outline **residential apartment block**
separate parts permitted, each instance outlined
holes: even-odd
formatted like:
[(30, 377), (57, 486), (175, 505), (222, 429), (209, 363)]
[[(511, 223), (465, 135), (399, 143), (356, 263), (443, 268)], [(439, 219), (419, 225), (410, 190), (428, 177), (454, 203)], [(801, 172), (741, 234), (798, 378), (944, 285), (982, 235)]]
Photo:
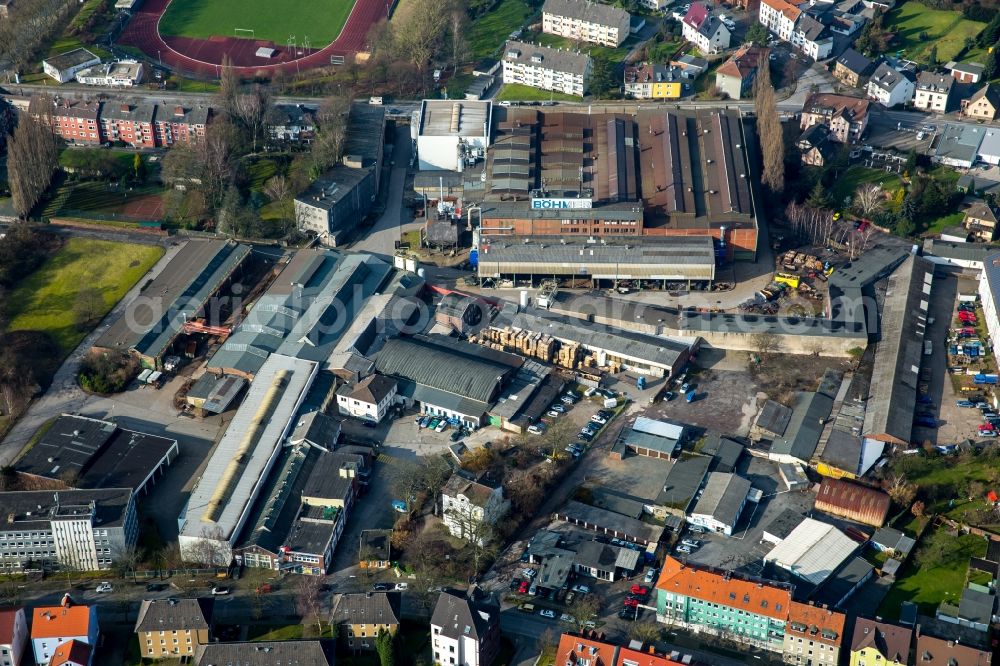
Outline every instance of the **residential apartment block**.
[(697, 47), (704, 54), (716, 54), (728, 49), (730, 45), (731, 33), (717, 16), (711, 13), (706, 5), (701, 2), (694, 2), (681, 21), (683, 37)]
[(108, 570), (112, 567), (117, 554), (136, 543), (138, 524), (132, 489), (65, 490), (57, 491), (24, 491), (0, 493), (0, 503), (5, 507), (6, 519), (0, 528), (0, 570), (14, 572), (29, 567), (50, 567), (63, 566), (82, 571)]
[(783, 41), (791, 42), (796, 23), (802, 13), (800, 9), (785, 0), (762, 0), (759, 8), (758, 21)]
[(918, 73), (914, 102), (914, 107), (923, 110), (932, 112), (943, 113), (947, 111), (951, 93), (955, 79), (949, 76), (926, 71)]
[(854, 627), (850, 656), (850, 666), (905, 666), (910, 663), (910, 654), (913, 632), (911, 628), (860, 618), (856, 619)]
[(119, 141), (138, 147), (168, 147), (177, 142), (191, 143), (203, 140), (211, 112), (208, 106), (192, 107), (121, 103), (117, 102), (75, 101), (35, 94), (29, 102), (28, 112), (35, 118), (50, 125), (55, 133), (67, 142), (78, 145), (97, 145), (108, 142)]
[(678, 99), (682, 93), (682, 71), (678, 68), (671, 66), (648, 63), (643, 63), (638, 66), (626, 66), (624, 74), (624, 88), (626, 96), (636, 99)]
[[(732, 640), (782, 654), (785, 663), (799, 664), (836, 664), (843, 640), (844, 615), (823, 608), (806, 606), (792, 601), (793, 586), (786, 584), (742, 577), (731, 572), (690, 565), (668, 556), (657, 583), (656, 613), (657, 621), (701, 632), (722, 635)], [(813, 649), (813, 661), (802, 659)], [(823, 654), (823, 661), (818, 660), (818, 654)]]
[(450, 533), (455, 537), (484, 544), (492, 539), (496, 525), (509, 509), (510, 502), (504, 499), (502, 486), (493, 487), (475, 480), (469, 479), (459, 473), (454, 473), (442, 490), (442, 518)]
[(883, 62), (875, 70), (869, 79), (867, 86), (867, 96), (871, 99), (888, 108), (909, 103), (913, 98), (915, 91), (915, 84), (912, 72), (900, 71)]
[[(87, 646), (86, 657), (88, 666), (91, 655), (88, 649), (96, 646), (99, 636), (99, 628), (97, 606), (76, 605), (67, 594), (59, 606), (45, 607), (36, 607), (33, 611), (30, 634), (34, 659), (37, 664), (49, 664), (59, 649), (66, 644), (77, 643)], [(80, 650), (71, 645), (71, 654), (78, 654)]]
[(833, 33), (851, 34), (860, 28), (861, 19), (836, 8), (819, 3), (804, 10), (785, 0), (762, 0), (759, 8), (758, 21), (781, 40), (789, 43), (808, 57), (818, 60), (829, 57), (833, 48)]
[(613, 48), (620, 46), (629, 35), (631, 18), (628, 12), (612, 5), (584, 0), (546, 0), (542, 9), (542, 29), (544, 33), (557, 35), (573, 40), (599, 44)]
[(138, 634), (140, 651), (143, 657), (155, 659), (183, 656), (193, 657), (197, 653), (199, 646), (208, 644), (211, 638), (212, 615), (214, 600), (210, 598), (190, 599), (170, 599), (143, 600), (139, 612), (134, 632)]
[(502, 79), (505, 84), (513, 83), (582, 97), (586, 92), (592, 65), (589, 55), (515, 41), (508, 41), (505, 46), (502, 62)]
[(396, 633), (399, 629), (401, 600), (399, 592), (384, 593), (367, 592), (343, 594), (336, 599), (331, 617), (333, 622), (340, 627), (339, 637), (352, 651), (371, 650), (375, 649), (375, 640), (380, 632)]
[(858, 141), (866, 128), (869, 118), (868, 114), (870, 102), (864, 99), (827, 93), (814, 93), (808, 97), (804, 103), (800, 119), (800, 129), (805, 130), (814, 124), (821, 123), (829, 126), (831, 139), (840, 143), (854, 143)]
[(980, 89), (968, 99), (961, 102), (962, 114), (967, 117), (972, 119), (990, 121), (994, 120), (1000, 110), (1000, 93), (995, 86), (988, 84)]
[(738, 49), (733, 55), (716, 70), (716, 89), (734, 99), (743, 99), (751, 95), (754, 81), (758, 70), (761, 65), (767, 66), (770, 50), (766, 48), (745, 44)]
[(450, 666), (491, 666), (500, 648), (500, 609), (498, 605), (476, 597), (470, 598), (446, 590), (439, 595), (431, 620), (432, 649), (435, 663)]

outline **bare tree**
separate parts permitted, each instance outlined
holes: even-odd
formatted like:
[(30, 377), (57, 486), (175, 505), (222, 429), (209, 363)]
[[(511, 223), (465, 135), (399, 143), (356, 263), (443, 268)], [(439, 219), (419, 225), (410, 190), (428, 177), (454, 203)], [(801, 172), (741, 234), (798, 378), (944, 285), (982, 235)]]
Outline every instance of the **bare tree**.
[(459, 530), (456, 536), (470, 544), (474, 573), (479, 574), (481, 564), (485, 559), (494, 557), (498, 551), (497, 535), (497, 526), (485, 519), (483, 510), (470, 503), (455, 503), (445, 512), (445, 518), (449, 524)]
[(455, 7), (451, 13), (450, 29), (451, 51), (451, 59), (454, 70), (457, 71), (460, 66), (468, 57), (469, 49), (466, 37), (469, 31), (469, 19), (464, 7)]
[(894, 474), (883, 481), (883, 488), (893, 501), (899, 505), (906, 507), (910, 505), (914, 498), (916, 493), (916, 487), (907, 480), (906, 477), (900, 474)]
[(636, 640), (646, 644), (654, 644), (662, 639), (663, 631), (663, 626), (653, 622), (639, 622), (633, 624), (629, 627), (628, 636), (630, 640)]
[(780, 348), (780, 342), (777, 336), (772, 333), (766, 332), (762, 332), (751, 335), (751, 343), (755, 351), (764, 359), (768, 358), (777, 352)]
[(232, 60), (228, 54), (224, 54), (222, 61), (220, 72), (219, 104), (220, 110), (227, 115), (232, 115), (234, 111), (234, 104), (239, 91), (239, 87), (240, 83), (239, 78), (232, 64)]
[(872, 183), (868, 183), (860, 185), (856, 190), (853, 202), (854, 207), (860, 215), (866, 218), (870, 218), (878, 212), (884, 207), (885, 201), (883, 189), (880, 185)]
[(323, 637), (323, 579), (319, 576), (302, 576), (297, 589), (296, 603), (298, 611), (304, 622), (316, 623), (318, 637)]
[(763, 162), (762, 182), (773, 192), (781, 192), (784, 186), (784, 143), (783, 130), (777, 108), (775, 93), (771, 80), (768, 59), (763, 59), (758, 65), (754, 87), (754, 101)]
[(567, 613), (571, 618), (572, 616), (576, 631), (583, 631), (586, 627), (587, 622), (593, 620), (597, 615), (600, 609), (600, 600), (594, 595), (587, 595), (582, 597), (578, 597), (574, 602), (567, 607)]
[(58, 143), (50, 127), (43, 122), (23, 115), (8, 145), (8, 178), (14, 209), (20, 217), (25, 218), (37, 203), (51, 182), (52, 176), (58, 164)]
[(236, 94), (231, 103), (232, 117), (238, 121), (251, 141), (252, 152), (256, 154), (258, 142), (262, 140), (267, 129), (272, 103), (269, 87), (257, 83), (248, 92)]

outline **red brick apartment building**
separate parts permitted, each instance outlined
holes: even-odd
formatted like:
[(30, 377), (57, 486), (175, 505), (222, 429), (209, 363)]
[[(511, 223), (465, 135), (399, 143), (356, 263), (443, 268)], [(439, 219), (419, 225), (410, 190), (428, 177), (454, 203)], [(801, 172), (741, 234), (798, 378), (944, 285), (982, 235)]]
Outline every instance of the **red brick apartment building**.
[(76, 101), (39, 95), (31, 98), (28, 107), (29, 114), (50, 124), (56, 134), (68, 142), (80, 145), (99, 145), (103, 143), (120, 141), (137, 148), (169, 147), (176, 143), (197, 143), (204, 138), (211, 111), (206, 105), (189, 108), (178, 106), (168, 107), (152, 104), (133, 104), (114, 102)]

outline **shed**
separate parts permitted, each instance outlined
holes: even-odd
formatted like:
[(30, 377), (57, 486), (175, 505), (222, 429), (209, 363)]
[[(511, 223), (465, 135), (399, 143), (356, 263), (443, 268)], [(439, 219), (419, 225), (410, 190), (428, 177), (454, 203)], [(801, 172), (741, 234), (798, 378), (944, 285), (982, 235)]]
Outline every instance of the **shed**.
[(825, 478), (821, 483), (815, 502), (814, 509), (876, 527), (884, 525), (890, 506), (890, 497), (880, 490), (842, 479)]

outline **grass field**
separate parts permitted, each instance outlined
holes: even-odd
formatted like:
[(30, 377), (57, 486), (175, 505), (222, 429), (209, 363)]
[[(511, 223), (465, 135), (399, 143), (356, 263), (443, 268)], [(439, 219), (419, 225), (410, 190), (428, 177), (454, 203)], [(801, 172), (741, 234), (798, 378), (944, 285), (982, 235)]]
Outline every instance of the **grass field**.
[[(954, 59), (964, 46), (966, 38), (974, 38), (986, 27), (984, 23), (971, 21), (962, 17), (960, 11), (951, 11), (931, 9), (915, 0), (910, 0), (887, 13), (885, 24), (889, 30), (896, 32), (897, 37), (893, 44), (893, 49), (901, 49), (905, 58), (926, 63), (928, 54), (932, 45), (937, 45), (937, 62), (942, 63)], [(921, 38), (921, 33), (926, 33), (928, 38)]]
[(967, 579), (969, 557), (983, 557), (986, 552), (986, 541), (981, 537), (970, 535), (953, 536), (943, 529), (931, 527), (925, 534), (917, 550), (908, 562), (878, 609), (876, 614), (890, 621), (898, 619), (902, 601), (910, 601), (917, 604), (921, 613), (932, 616), (936, 608), (945, 601), (957, 604)]
[(544, 33), (539, 33), (528, 40), (542, 45), (560, 49), (571, 50), (589, 54), (592, 58), (599, 58), (618, 63), (623, 61), (628, 54), (633, 40), (628, 40), (621, 46), (617, 48), (612, 48), (605, 46), (575, 41), (561, 36)]
[(278, 44), (285, 44), (290, 35), (294, 35), (300, 45), (307, 36), (314, 48), (324, 47), (338, 37), (354, 5), (354, 0), (312, 0), (307, 8), (301, 4), (295, 4), (292, 10), (288, 4), (271, 0), (173, 0), (159, 21), (159, 32), (165, 36), (179, 36), (195, 38), (208, 38), (214, 36), (235, 37), (251, 37), (246, 33), (234, 33), (235, 28), (255, 30), (253, 37), (259, 40), (270, 40)]
[(831, 188), (829, 193), (836, 207), (841, 207), (847, 196), (853, 196), (859, 185), (867, 183), (879, 183), (885, 188), (898, 188), (902, 181), (898, 175), (880, 170), (859, 166), (852, 166), (845, 171)]
[(112, 184), (101, 182), (84, 182), (78, 183), (66, 182), (58, 188), (54, 196), (46, 205), (41, 214), (45, 218), (68, 216), (86, 217), (91, 214), (100, 219), (119, 219), (130, 221), (159, 220), (163, 217), (162, 187), (154, 186), (137, 187), (127, 190), (117, 188)]
[(505, 84), (498, 93), (497, 99), (503, 101), (509, 100), (510, 101), (574, 101), (578, 102), (582, 101), (582, 97), (575, 96), (562, 93), (548, 91), (520, 84)]
[(93, 287), (100, 295), (103, 308), (99, 315), (103, 317), (164, 253), (161, 247), (71, 237), (65, 245), (36, 271), (21, 282), (9, 295), (10, 331), (23, 330), (39, 330), (49, 333), (65, 354), (69, 354), (87, 334), (76, 326), (75, 305), (82, 287)]
[(468, 39), (468, 44), (475, 58), (481, 58), (491, 56), (496, 53), (512, 32), (522, 27), (532, 12), (528, 5), (522, 0), (504, 0), (487, 14), (473, 23)]

